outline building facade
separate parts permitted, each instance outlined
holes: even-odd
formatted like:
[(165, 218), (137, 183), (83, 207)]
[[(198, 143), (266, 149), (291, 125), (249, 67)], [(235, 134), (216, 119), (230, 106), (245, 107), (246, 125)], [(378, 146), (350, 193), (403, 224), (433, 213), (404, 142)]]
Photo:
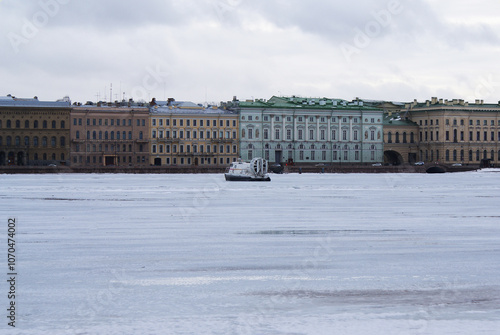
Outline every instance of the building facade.
[(37, 97), (30, 99), (20, 99), (10, 96), (0, 98), (0, 165), (15, 165), (19, 166), (30, 165), (39, 166), (53, 164), (68, 165), (70, 156), (70, 116), (71, 104), (69, 100), (51, 102), (39, 101)]
[(151, 107), (150, 116), (150, 164), (157, 166), (227, 166), (232, 162), (237, 160), (239, 153), (238, 136), (238, 115), (233, 112), (215, 107), (205, 107), (189, 102), (177, 102), (173, 100), (162, 106), (158, 105)]
[(149, 107), (135, 105), (105, 104), (78, 106), (73, 108), (71, 112), (71, 165), (78, 167), (128, 166), (135, 167), (149, 166)]
[(317, 99), (291, 97), (287, 98), (279, 97), (272, 97), (269, 101), (255, 100), (242, 102), (234, 100), (230, 104), (231, 108), (239, 113), (240, 123), (240, 154), (242, 159), (249, 160), (255, 157), (263, 157), (271, 162), (308, 163), (368, 163), (381, 162), (383, 158), (383, 111), (377, 108), (367, 107), (360, 101), (349, 102), (342, 100), (321, 98)]
[(458, 99), (448, 100), (433, 98), (422, 104), (415, 101), (407, 106), (409, 110), (411, 120), (419, 125), (419, 147), (418, 152), (419, 160), (427, 162), (474, 164), (480, 164), (484, 160), (488, 160), (493, 164), (498, 164), (500, 160), (500, 104), (486, 104), (480, 100), (470, 103)]

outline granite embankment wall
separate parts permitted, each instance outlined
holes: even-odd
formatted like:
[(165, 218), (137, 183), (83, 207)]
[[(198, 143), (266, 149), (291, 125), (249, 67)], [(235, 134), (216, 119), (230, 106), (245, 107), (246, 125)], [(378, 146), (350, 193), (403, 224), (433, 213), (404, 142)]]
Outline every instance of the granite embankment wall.
[[(2, 166), (0, 169), (0, 174), (34, 174), (57, 173), (120, 173), (143, 174), (147, 173), (154, 174), (198, 173), (224, 173), (227, 167), (167, 167), (151, 166), (139, 168), (129, 167), (101, 167), (97, 168), (60, 166), (55, 167), (43, 166)], [(284, 173), (425, 173), (428, 168), (435, 165), (416, 166), (407, 164), (396, 166), (380, 166), (343, 164), (341, 165), (327, 165), (323, 166), (307, 165), (303, 165), (285, 166)], [(458, 172), (469, 171), (479, 169), (475, 166), (468, 166), (454, 167), (446, 165), (440, 165), (447, 172)]]

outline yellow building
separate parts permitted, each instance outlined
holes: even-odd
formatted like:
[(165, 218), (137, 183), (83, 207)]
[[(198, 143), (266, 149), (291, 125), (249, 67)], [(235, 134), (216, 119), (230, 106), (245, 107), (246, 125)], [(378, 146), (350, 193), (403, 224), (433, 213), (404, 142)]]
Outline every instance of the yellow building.
[(0, 165), (44, 165), (55, 164), (65, 165), (69, 163), (70, 149), (70, 113), (71, 107), (69, 99), (62, 101), (39, 101), (36, 97), (32, 99), (22, 99), (9, 96), (0, 98)]
[(480, 164), (485, 161), (495, 164), (499, 164), (500, 152), (500, 104), (486, 104), (481, 100), (477, 100), (473, 103), (469, 103), (462, 100), (446, 100), (434, 98), (423, 103), (415, 101), (407, 106), (411, 120), (419, 125), (419, 160), (427, 162), (437, 162), (447, 164)]
[(236, 113), (214, 107), (205, 107), (188, 102), (177, 102), (172, 100), (163, 106), (157, 105), (150, 108), (150, 164), (157, 166), (226, 166), (239, 158), (238, 133), (238, 117)]

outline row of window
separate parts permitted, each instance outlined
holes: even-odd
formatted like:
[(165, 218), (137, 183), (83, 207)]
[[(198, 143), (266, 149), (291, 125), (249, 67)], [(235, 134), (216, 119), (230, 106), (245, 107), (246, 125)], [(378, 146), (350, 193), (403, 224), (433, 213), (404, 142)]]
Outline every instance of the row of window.
[[(218, 161), (217, 158), (205, 157), (198, 157), (193, 159), (190, 157), (185, 158), (183, 157), (178, 158), (176, 157), (166, 157), (164, 161), (166, 165), (178, 165), (176, 164), (185, 165), (218, 165), (216, 164), (224, 165), (228, 165), (232, 162), (236, 161), (235, 157), (231, 158), (227, 157), (228, 158), (221, 158), (220, 157)], [(158, 164), (154, 165), (162, 165), (163, 163), (162, 158), (156, 158)]]
[[(360, 141), (359, 130), (354, 129), (351, 134), (351, 132), (344, 128), (341, 132), (341, 141)], [(259, 140), (260, 133), (258, 129), (254, 131), (252, 128), (248, 128), (246, 132), (244, 128), (242, 131), (242, 138), (254, 139), (254, 132), (255, 134), (255, 138)], [(365, 139), (373, 141), (376, 139), (376, 130), (365, 131)], [(307, 140), (316, 140), (316, 130), (312, 129), (309, 129)], [(323, 141), (327, 141), (326, 134), (326, 130), (320, 128), (319, 136), (318, 140)], [(263, 128), (263, 140), (270, 140), (270, 130), (267, 128)], [(297, 129), (297, 140), (305, 140), (304, 133), (305, 133), (303, 129)], [(274, 136), (273, 140), (281, 140), (281, 129), (276, 128), (274, 132)], [(338, 140), (337, 135), (338, 131), (334, 128), (331, 132), (331, 138), (330, 140), (334, 141)], [(286, 129), (286, 140), (292, 140), (292, 129)], [(380, 139), (380, 134), (379, 132), (377, 138)]]
[[(489, 153), (486, 149), (482, 151), (478, 150), (474, 151), (469, 149), (468, 154), (468, 161), (471, 162), (475, 161), (478, 162), (482, 159), (490, 159), (495, 160), (495, 150), (491, 150)], [(445, 150), (445, 161), (464, 162), (465, 160), (465, 155), (466, 151), (462, 149), (461, 151), (455, 150)], [(424, 151), (420, 151), (420, 156), (421, 160), (429, 161), (439, 160), (440, 156), (439, 157), (440, 151), (438, 150), (428, 150)], [(500, 149), (497, 154), (497, 157), (500, 161)]]
[[(123, 144), (124, 145), (118, 144), (117, 145), (111, 144), (112, 145), (106, 144), (97, 144), (99, 145), (93, 144), (94, 145), (87, 144), (86, 146), (87, 152), (113, 152), (111, 153), (120, 152), (133, 152), (134, 147), (130, 143), (129, 145)], [(75, 144), (75, 152), (81, 152), (82, 148), (79, 144)], [(138, 146), (138, 151), (141, 152), (145, 151), (143, 146), (142, 144)], [(85, 146), (82, 147), (85, 148)]]
[(220, 139), (236, 139), (237, 135), (236, 131), (231, 132), (229, 131), (205, 131), (207, 132), (199, 131), (200, 132), (194, 131), (185, 131), (181, 130), (179, 131), (173, 130), (175, 131), (152, 130), (152, 138), (165, 138), (169, 139), (172, 136), (175, 140), (176, 138), (183, 139), (211, 139), (209, 138), (215, 139), (219, 138)]
[[(478, 131), (474, 133), (473, 131), (469, 131), (468, 141), (475, 141), (479, 142), (482, 141), (486, 142), (489, 141), (494, 142), (498, 139), (500, 142), (500, 132), (497, 133), (493, 131), (490, 132), (486, 131), (482, 132)], [(465, 132), (460, 130), (460, 133), (455, 129), (452, 134), (448, 131), (445, 132), (445, 141), (452, 141), (454, 142), (465, 141)], [(429, 132), (420, 132), (420, 141), (439, 141), (439, 131), (433, 132)], [(453, 135), (452, 140), (450, 135)]]
[[(392, 132), (388, 132), (387, 135), (387, 143), (397, 143), (401, 143), (401, 137), (399, 132), (396, 132), (395, 134), (395, 138), (393, 141), (393, 136)], [(403, 132), (402, 135), (402, 143), (408, 143), (408, 134), (405, 132)], [(409, 143), (415, 143), (415, 137), (413, 132), (410, 133)]]
[[(113, 131), (110, 132), (106, 131), (105, 132), (101, 131), (98, 132), (94, 131), (93, 132), (87, 131), (87, 134), (86, 139), (88, 140), (92, 139), (93, 140), (128, 140), (133, 140), (132, 131), (127, 132), (125, 131), (122, 132), (118, 131), (116, 133)], [(139, 133), (139, 138), (140, 140), (144, 139), (144, 134), (141, 130)], [(76, 131), (76, 139), (80, 139), (80, 131)]]
[[(21, 136), (12, 137), (7, 135), (5, 146), (20, 146), (22, 145), (27, 147), (30, 146), (36, 147), (40, 146), (40, 140), (38, 136), (33, 137), (31, 142), (30, 137), (26, 136), (24, 137), (21, 143)], [(64, 147), (66, 144), (66, 139), (64, 136), (59, 138), (59, 142), (56, 137), (54, 136), (50, 138), (50, 147), (56, 147), (58, 143), (60, 147)], [(41, 147), (47, 147), (49, 142), (49, 138), (45, 136), (41, 138)], [(4, 145), (2, 136), (0, 136), (0, 146)]]
[[(102, 155), (94, 156), (83, 156), (79, 155), (81, 156), (73, 156), (73, 163), (75, 164), (79, 163), (80, 164), (86, 163), (89, 164), (93, 163), (94, 164), (103, 164), (103, 157)], [(117, 165), (128, 164), (132, 164), (133, 159), (132, 157), (134, 156), (122, 156), (124, 157), (117, 156), (116, 159), (116, 163)], [(144, 164), (148, 163), (146, 160), (146, 156), (136, 156), (136, 158), (135, 162), (138, 164)]]
[[(322, 123), (327, 123), (327, 117), (301, 116), (297, 116), (297, 122), (303, 122), (307, 121), (310, 122), (316, 122), (318, 121)], [(332, 117), (330, 122), (337, 123), (337, 122), (348, 123), (351, 118), (345, 117)], [(279, 116), (274, 116), (274, 122), (282, 122), (284, 118), (287, 122), (292, 122), (292, 116), (288, 116), (283, 118)], [(241, 116), (242, 120), (254, 121), (259, 121), (259, 116), (248, 115), (247, 117)], [(370, 123), (375, 123), (376, 118), (370, 118), (372, 119), (365, 118), (365, 123), (372, 122)], [(356, 117), (352, 118), (352, 123), (360, 123), (361, 118)], [(266, 115), (267, 116), (263, 116), (263, 121), (268, 122), (270, 121), (271, 117)], [(381, 121), (380, 119), (377, 119), (377, 123)]]
[(228, 145), (224, 146), (224, 145), (217, 146), (217, 145), (210, 146), (210, 145), (203, 146), (205, 145), (185, 145), (187, 146), (182, 145), (176, 146), (178, 145), (152, 145), (152, 153), (194, 153), (198, 153), (217, 154), (215, 153), (224, 154), (237, 154), (237, 146), (235, 145), (232, 146)]
[[(184, 125), (184, 120), (187, 128), (192, 126), (195, 127), (199, 126), (204, 128), (205, 125), (209, 128), (211, 123), (213, 127), (217, 127), (217, 120), (207, 120), (185, 119), (187, 120), (182, 119), (176, 120), (178, 119), (172, 119), (172, 126), (176, 127), (178, 123), (182, 128)], [(159, 119), (153, 118), (152, 121), (152, 126), (171, 126), (171, 119), (167, 118), (166, 119), (160, 118)], [(231, 121), (232, 121), (232, 127), (236, 127), (236, 120), (223, 120), (219, 120), (219, 127), (226, 127), (230, 127)]]
[[(420, 126), (425, 125), (425, 126), (430, 125), (439, 125), (439, 119), (435, 119), (435, 123), (433, 119), (427, 120), (428, 119), (424, 120), (419, 120), (419, 124)], [(495, 126), (495, 120), (489, 120), (484, 119), (482, 123), (483, 123), (483, 126), (488, 126), (488, 120), (489, 122), (491, 126)], [(453, 126), (457, 126), (458, 125), (458, 121), (457, 119), (453, 119), (453, 123), (452, 121)], [(460, 126), (464, 126), (466, 122), (464, 119), (460, 119)], [(481, 120), (477, 119), (475, 123), (477, 127), (478, 126), (481, 126)], [(445, 125), (450, 125), (450, 119), (445, 119)], [(474, 120), (470, 119), (469, 120), (469, 125), (472, 126), (474, 125)], [(497, 123), (500, 127), (500, 120), (498, 120)]]
[[(91, 125), (96, 126), (115, 126), (115, 122), (117, 126), (132, 126), (132, 119), (104, 119), (100, 118), (98, 119), (92, 118), (94, 119), (86, 119), (86, 125), (89, 126)], [(83, 124), (83, 120), (85, 119), (79, 118), (73, 118), (73, 125), (76, 126), (82, 126)], [(146, 125), (146, 119), (136, 119), (136, 126), (141, 126), (145, 127)]]
[[(360, 161), (361, 153), (360, 147), (356, 145), (353, 151), (347, 146), (335, 148), (331, 153), (331, 160), (334, 161), (351, 161), (349, 160)], [(306, 160), (317, 161), (325, 161), (329, 160), (327, 156), (329, 151), (325, 150), (317, 151), (312, 150), (310, 151), (298, 150), (298, 160), (302, 161)], [(375, 162), (376, 156), (376, 151), (375, 146), (372, 146), (369, 151), (370, 155), (370, 160)], [(297, 152), (293, 150), (287, 150), (288, 160), (295, 160), (294, 154)], [(254, 150), (250, 147), (247, 152), (248, 160), (252, 160)], [(265, 159), (270, 160), (270, 150), (265, 150), (264, 155)], [(321, 156), (316, 157), (317, 152)], [(304, 149), (303, 147), (298, 149)]]
[[(44, 129), (49, 129), (48, 124), (49, 126), (49, 121), (45, 120), (42, 121), (34, 120), (32, 124), (31, 124), (29, 120), (25, 120), (24, 123), (24, 129), (30, 129), (30, 125), (32, 125), (33, 129), (39, 129), (40, 127), (40, 122), (41, 124), (41, 128)], [(6, 120), (5, 124), (5, 128), (8, 129), (13, 129), (11, 128), (19, 129), (21, 128), (22, 122), (19, 120), (15, 120), (13, 123), (12, 120)], [(54, 120), (50, 122), (51, 126), (51, 129), (58, 129), (57, 127), (57, 122)], [(65, 129), (66, 124), (64, 120), (63, 120), (58, 124), (60, 124), (60, 128), (59, 129)], [(0, 120), (0, 129), (3, 127), (2, 120)]]

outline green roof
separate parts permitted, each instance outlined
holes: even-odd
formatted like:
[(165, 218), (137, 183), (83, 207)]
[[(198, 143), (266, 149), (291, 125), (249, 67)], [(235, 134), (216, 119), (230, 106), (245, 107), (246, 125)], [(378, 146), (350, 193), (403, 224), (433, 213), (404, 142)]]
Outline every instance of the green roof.
[(318, 98), (306, 98), (293, 96), (291, 97), (278, 97), (274, 96), (268, 100), (261, 99), (242, 101), (238, 102), (238, 106), (241, 108), (269, 108), (292, 109), (300, 108), (309, 110), (313, 109), (326, 110), (361, 110), (359, 109), (368, 110), (381, 111), (380, 108), (365, 106), (362, 101), (358, 100), (351, 102), (342, 99)]

